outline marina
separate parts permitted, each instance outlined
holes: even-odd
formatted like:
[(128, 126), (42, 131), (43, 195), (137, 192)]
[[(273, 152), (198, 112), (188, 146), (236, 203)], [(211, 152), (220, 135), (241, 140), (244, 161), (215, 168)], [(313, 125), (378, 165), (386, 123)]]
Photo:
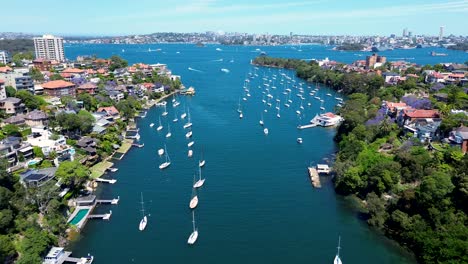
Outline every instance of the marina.
[[(318, 262), (331, 263), (336, 254), (337, 236), (342, 235), (340, 257), (346, 263), (411, 263), (400, 251), (360, 222), (334, 191), (331, 181), (321, 181), (322, 188), (311, 188), (310, 177), (304, 177), (304, 168), (312, 161), (319, 163), (336, 150), (333, 142), (334, 130), (321, 128), (298, 130), (297, 125), (306, 123), (319, 113), (320, 102), (314, 99), (310, 107), (307, 85), (302, 84), (304, 101), (301, 108), (301, 97), (291, 96), (290, 108), (280, 108), (281, 118), (277, 118), (276, 99), (280, 99), (282, 106), (286, 101), (283, 86), (288, 83), (293, 95), (298, 94), (301, 81), (290, 71), (249, 66), (250, 59), (255, 55), (250, 47), (223, 47), (223, 51), (216, 51), (211, 44), (202, 50), (194, 45), (165, 45), (158, 58), (183, 78), (184, 84), (197, 87), (197, 97), (179, 97), (180, 104), (176, 111), (171, 102), (172, 97), (167, 98), (166, 109), (162, 106), (148, 109), (145, 119), (137, 119), (138, 132), (145, 148), (132, 148), (123, 159), (115, 161), (114, 167), (119, 169), (111, 175), (119, 181), (115, 184), (102, 184), (98, 191), (100, 197), (123, 197), (118, 206), (112, 207), (112, 219), (103, 224), (98, 221), (90, 221), (86, 224), (85, 235), (69, 247), (76, 255), (85, 255), (91, 251), (98, 263), (147, 263), (154, 261), (169, 263), (210, 263), (222, 260), (224, 264), (237, 263), (248, 258), (250, 262), (291, 262), (291, 255), (295, 256), (294, 263)], [(330, 112), (337, 103), (334, 97), (343, 97), (322, 85), (319, 90), (325, 108)], [(131, 60), (154, 64), (154, 58), (138, 57), (139, 45), (122, 45)], [(143, 219), (140, 211), (141, 191), (145, 199), (145, 212), (153, 210), (144, 231), (138, 231), (138, 223)], [(100, 57), (113, 53), (114, 46), (105, 46), (91, 46)], [(270, 98), (271, 108), (261, 101), (265, 86), (259, 83), (264, 76), (273, 82), (268, 82), (270, 91), (265, 93), (265, 101)], [(286, 56), (284, 47), (265, 47), (269, 55)], [(183, 127), (187, 122), (190, 113), (193, 132), (191, 140), (185, 137), (189, 129)], [(250, 97), (243, 89), (245, 78), (251, 70), (253, 78), (248, 86)], [(196, 243), (188, 247), (188, 240), (194, 231), (193, 220), (198, 233)], [(184, 63), (178, 62), (175, 51), (185, 54), (202, 54), (185, 57)], [(189, 204), (195, 196), (198, 201), (193, 218)], [(202, 178), (208, 180), (194, 192), (193, 185)], [(198, 171), (202, 153), (205, 164), (200, 178)], [(164, 148), (165, 143), (169, 157), (158, 155), (158, 149)], [(163, 170), (157, 167), (170, 159), (171, 166)], [(165, 138), (168, 123), (171, 123), (171, 138)], [(242, 105), (242, 120), (237, 111), (239, 97)], [(79, 47), (80, 53), (90, 53), (90, 47)], [(159, 133), (155, 128), (160, 124), (166, 126)], [(230, 74), (220, 72), (221, 68), (230, 69)], [(92, 214), (109, 213), (107, 208)], [(172, 122), (175, 115), (180, 118), (178, 123)], [(192, 158), (188, 158), (188, 150), (192, 150)], [(302, 47), (305, 56), (309, 47)], [(262, 131), (268, 127), (268, 137)], [(302, 144), (298, 144), (297, 138), (303, 138)], [(188, 70), (189, 66), (202, 72)], [(262, 118), (265, 128), (258, 124)], [(110, 238), (113, 242), (112, 247), (107, 244)], [(218, 60), (230, 51), (223, 61)], [(234, 55), (234, 63), (228, 62)], [(314, 84), (310, 84), (311, 90), (316, 88)], [(300, 117), (295, 111), (300, 110)]]

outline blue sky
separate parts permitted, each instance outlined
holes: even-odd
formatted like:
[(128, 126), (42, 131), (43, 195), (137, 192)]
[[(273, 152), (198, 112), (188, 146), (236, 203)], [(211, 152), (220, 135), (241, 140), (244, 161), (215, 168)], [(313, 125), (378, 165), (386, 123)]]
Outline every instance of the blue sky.
[(437, 35), (440, 26), (444, 25), (446, 34), (468, 35), (468, 0), (448, 0), (444, 1), (424, 0), (394, 0), (390, 1), (374, 0), (249, 0), (228, 1), (224, 0), (175, 0), (171, 1), (149, 0), (85, 0), (75, 1), (53, 0), (18, 0), (2, 2), (2, 20), (7, 21), (0, 29), (0, 31), (36, 33), (50, 33), (64, 35), (102, 35), (141, 34), (157, 32), (195, 32), (214, 31), (283, 34), (287, 34), (291, 31), (298, 34), (359, 35), (389, 34), (394, 33), (400, 36), (405, 26), (415, 34)]

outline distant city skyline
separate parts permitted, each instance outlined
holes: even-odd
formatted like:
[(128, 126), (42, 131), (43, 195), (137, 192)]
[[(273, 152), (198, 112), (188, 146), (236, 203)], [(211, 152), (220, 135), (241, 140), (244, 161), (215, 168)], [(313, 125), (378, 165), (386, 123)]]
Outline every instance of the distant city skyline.
[(105, 36), (149, 34), (155, 32), (204, 32), (208, 31), (225, 32), (237, 32), (257, 34), (275, 34), (288, 35), (291, 30), (295, 34), (320, 35), (401, 35), (402, 30), (406, 29), (414, 35), (424, 35), (439, 36), (441, 26), (444, 26), (444, 35), (468, 35), (468, 29), (465, 25), (468, 17), (468, 0), (451, 0), (447, 1), (421, 0), (410, 1), (395, 0), (390, 3), (367, 0), (353, 1), (327, 0), (294, 0), (290, 2), (274, 0), (260, 0), (253, 2), (245, 0), (232, 1), (222, 0), (185, 0), (165, 2), (146, 0), (106, 0), (98, 1), (86, 0), (65, 3), (59, 0), (45, 0), (41, 1), (28, 1), (27, 5), (20, 1), (9, 1), (3, 4), (3, 20), (11, 22), (1, 31), (10, 32), (22, 32), (36, 34), (54, 34), (64, 36)]

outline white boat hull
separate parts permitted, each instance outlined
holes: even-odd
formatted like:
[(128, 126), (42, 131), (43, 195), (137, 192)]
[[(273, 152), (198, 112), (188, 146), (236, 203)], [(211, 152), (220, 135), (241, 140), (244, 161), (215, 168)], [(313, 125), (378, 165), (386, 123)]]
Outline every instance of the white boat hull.
[(160, 156), (164, 155), (164, 149), (160, 149), (159, 148), (158, 153)]
[(192, 209), (196, 208), (198, 204), (198, 196), (194, 196), (191, 200), (189, 204), (189, 208)]
[(142, 231), (146, 228), (147, 222), (147, 218), (145, 215), (142, 220), (140, 222), (139, 226), (139, 230)]
[(198, 236), (198, 232), (196, 229), (195, 231), (191, 233), (190, 237), (188, 239), (187, 243), (191, 245), (193, 245), (197, 240)]
[(197, 181), (193, 186), (194, 188), (198, 188), (202, 187), (205, 181), (205, 179), (201, 179)]
[(201, 160), (203, 161), (199, 161), (199, 167), (203, 167), (205, 164), (205, 160)]
[(170, 166), (171, 163), (169, 162), (166, 162), (162, 163), (159, 167), (161, 170), (166, 168)]

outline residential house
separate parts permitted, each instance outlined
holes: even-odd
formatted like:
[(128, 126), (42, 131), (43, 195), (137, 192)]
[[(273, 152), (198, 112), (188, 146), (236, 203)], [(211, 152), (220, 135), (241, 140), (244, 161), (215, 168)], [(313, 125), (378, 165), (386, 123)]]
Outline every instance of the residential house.
[(72, 147), (67, 144), (64, 135), (53, 135), (51, 131), (46, 128), (42, 127), (32, 127), (32, 134), (27, 137), (27, 142), (31, 144), (32, 146), (36, 146), (41, 148), (43, 153), (47, 156), (54, 151), (58, 155), (59, 159), (67, 159), (74, 155), (75, 151)]
[(24, 113), (25, 109), (25, 106), (22, 102), (21, 104), (21, 99), (13, 97), (7, 97), (6, 99), (0, 100), (0, 110), (4, 110), (6, 114), (13, 114)]
[(456, 144), (460, 145), (461, 149), (464, 152), (462, 153), (467, 153), (468, 151), (468, 127), (462, 126), (450, 132), (449, 139), (452, 142)]
[(29, 170), (20, 174), (20, 182), (26, 187), (40, 187), (42, 186), (51, 180), (55, 177), (55, 174), (58, 168), (54, 167), (49, 167), (51, 168), (46, 168), (35, 170)]
[(96, 112), (101, 113), (105, 113), (105, 115), (106, 119), (110, 121), (114, 121), (120, 119), (120, 114), (118, 110), (113, 106), (109, 106), (111, 107), (99, 107)]
[(95, 156), (97, 153), (96, 147), (97, 147), (98, 140), (93, 138), (87, 137), (82, 137), (76, 144), (79, 148), (85, 151), (88, 156)]
[(426, 75), (425, 80), (426, 83), (445, 83), (445, 80), (446, 76), (444, 74), (437, 72), (434, 71)]
[(401, 125), (407, 125), (419, 119), (423, 119), (440, 118), (440, 113), (436, 110), (428, 110), (416, 109), (408, 108), (399, 112), (399, 114), (397, 118), (398, 123)]
[(39, 58), (32, 61), (35, 68), (39, 69), (41, 72), (44, 71), (50, 71), (52, 70), (54, 66), (58, 64), (58, 62), (53, 60), (49, 60), (44, 58)]
[(0, 157), (6, 159), (7, 163), (7, 170), (17, 165), (23, 158), (25, 162), (26, 161), (33, 158), (34, 155), (33, 150), (30, 144), (22, 141), (21, 137), (9, 137), (0, 141)]
[(439, 128), (442, 121), (442, 119), (438, 118), (427, 118), (425, 119), (417, 119), (413, 122), (407, 125), (404, 125), (404, 128), (408, 131), (414, 133), (414, 137), (415, 137), (421, 140), (421, 142), (429, 142), (440, 137)]
[(400, 79), (401, 77), (398, 73), (392, 72), (383, 72), (382, 75), (383, 79), (384, 77), (385, 84), (394, 85), (396, 85)]
[(405, 103), (403, 102), (397, 102), (399, 103), (384, 101), (382, 105), (388, 115), (395, 115), (401, 111), (410, 107)]
[(45, 112), (38, 110), (34, 110), (28, 113), (24, 116), (25, 122), (28, 126), (33, 127), (44, 127), (48, 125), (48, 116)]
[(111, 99), (115, 101), (115, 102), (119, 102), (120, 100), (124, 99), (124, 93), (115, 89), (116, 88), (110, 87), (106, 87), (104, 91), (109, 97)]
[(7, 97), (5, 85), (5, 83), (1, 78), (0, 81), (0, 100), (6, 99)]
[(42, 85), (42, 86), (44, 90), (44, 94), (50, 96), (59, 96), (57, 97), (66, 96), (75, 96), (75, 93), (76, 85), (70, 82), (65, 81), (61, 80), (56, 80), (54, 81), (47, 82)]
[(5, 125), (9, 124), (16, 125), (24, 125), (25, 123), (24, 115), (22, 114), (18, 114), (13, 116), (12, 116), (4, 120), (2, 126)]
[(0, 67), (0, 79), (4, 80), (5, 84), (5, 86), (11, 86), (17, 90), (27, 90), (33, 92), (34, 92), (34, 83), (32, 79), (29, 75), (29, 69), (27, 68), (18, 68), (13, 70), (9, 67)]
[(97, 89), (97, 85), (91, 82), (88, 82), (81, 85), (77, 88), (77, 92), (78, 94), (83, 93), (87, 93), (93, 95), (95, 94)]

